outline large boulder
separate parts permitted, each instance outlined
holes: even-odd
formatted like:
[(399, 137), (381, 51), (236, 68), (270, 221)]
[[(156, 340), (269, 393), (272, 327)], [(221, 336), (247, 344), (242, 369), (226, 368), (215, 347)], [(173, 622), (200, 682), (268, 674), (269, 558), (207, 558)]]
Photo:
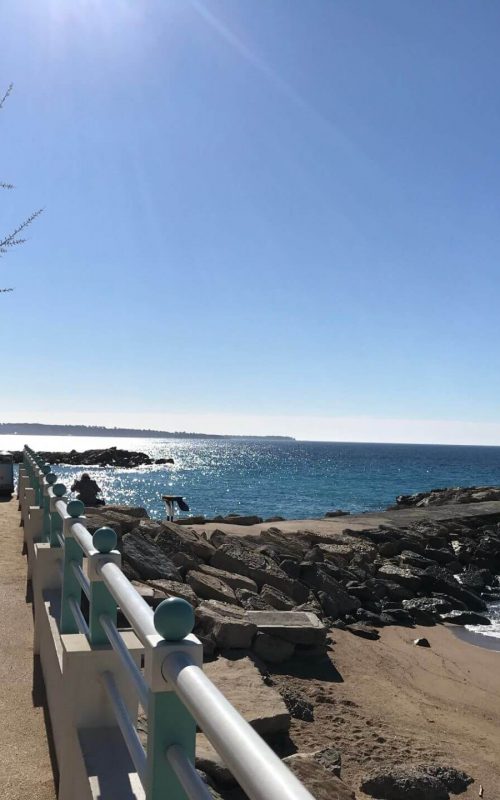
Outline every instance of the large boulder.
[(194, 607), (198, 606), (200, 601), (196, 594), (190, 586), (184, 583), (163, 579), (149, 580), (147, 584), (154, 589), (163, 593), (164, 597), (179, 597), (187, 601)]
[(161, 527), (155, 538), (157, 545), (168, 555), (178, 552), (188, 553), (204, 561), (209, 560), (216, 551), (214, 546), (207, 541), (202, 535), (197, 534), (194, 530), (168, 522), (162, 522)]
[(273, 611), (244, 611), (243, 614), (245, 619), (255, 625), (259, 631), (280, 638), (297, 645), (321, 645), (325, 643), (327, 630), (315, 614), (304, 612)]
[(233, 589), (228, 584), (213, 575), (209, 575), (196, 571), (189, 571), (186, 576), (186, 583), (191, 587), (198, 597), (208, 600), (212, 599), (232, 604), (238, 603)]
[(424, 625), (428, 618), (434, 620), (439, 619), (439, 614), (451, 611), (454, 607), (452, 602), (444, 598), (428, 597), (422, 597), (402, 601), (403, 608), (411, 614), (417, 623), (422, 621)]
[(258, 589), (257, 584), (249, 577), (218, 569), (210, 565), (204, 564), (200, 564), (196, 570), (204, 574), (213, 576), (223, 581), (234, 590), (239, 589), (245, 589), (251, 592), (257, 593)]
[(491, 625), (490, 619), (473, 611), (453, 610), (441, 615), (441, 622), (459, 625)]
[(308, 589), (298, 581), (292, 579), (282, 571), (271, 558), (261, 553), (256, 552), (238, 543), (229, 542), (221, 545), (213, 556), (210, 563), (216, 568), (248, 576), (261, 587), (265, 584), (273, 586), (299, 603), (305, 602), (308, 596)]
[(386, 563), (379, 569), (377, 577), (381, 579), (397, 583), (410, 591), (418, 591), (422, 589), (424, 575), (424, 571), (415, 567), (401, 567), (391, 563)]
[(478, 595), (462, 586), (445, 568), (435, 565), (424, 570), (423, 579), (425, 586), (433, 592), (443, 593), (451, 596), (463, 602), (469, 608), (476, 611), (481, 611), (486, 609), (486, 604)]
[(325, 568), (320, 564), (309, 562), (304, 562), (301, 566), (301, 580), (309, 587), (318, 592), (318, 597), (325, 614), (333, 618), (337, 618), (345, 615), (361, 606), (361, 601), (356, 597), (349, 595), (340, 582), (333, 578)]
[(295, 601), (285, 595), (284, 593), (272, 586), (265, 584), (262, 588), (260, 595), (266, 604), (278, 610), (292, 610), (296, 604)]
[(246, 618), (245, 613), (241, 608), (212, 600), (208, 600), (197, 607), (195, 612), (196, 618), (196, 631), (210, 638), (219, 649), (249, 649), (257, 632), (257, 625), (251, 620)]
[(362, 782), (360, 788), (364, 793), (380, 800), (449, 800), (448, 790), (443, 782), (438, 778), (418, 769), (410, 768), (406, 769), (394, 768), (389, 770), (384, 770), (371, 775)]
[(181, 582), (181, 577), (178, 571), (172, 562), (162, 551), (149, 537), (128, 533), (122, 538), (122, 553), (124, 561), (129, 563), (137, 574), (144, 580), (150, 580), (160, 578), (174, 581)]

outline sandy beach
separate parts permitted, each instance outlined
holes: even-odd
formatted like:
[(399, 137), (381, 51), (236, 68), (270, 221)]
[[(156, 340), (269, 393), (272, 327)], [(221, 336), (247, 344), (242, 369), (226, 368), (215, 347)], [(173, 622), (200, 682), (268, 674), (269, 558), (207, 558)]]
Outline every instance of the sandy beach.
[[(497, 800), (500, 794), (500, 653), (472, 645), (458, 638), (451, 629), (442, 626), (413, 628), (393, 627), (382, 629), (380, 641), (369, 641), (335, 629), (330, 633), (335, 641), (326, 664), (285, 665), (279, 675), (274, 671), (273, 678), (306, 695), (314, 704), (314, 722), (292, 721), (291, 738), (299, 744), (302, 752), (311, 752), (325, 746), (335, 746), (342, 753), (342, 778), (360, 799), (366, 797), (359, 789), (360, 782), (372, 770), (431, 763), (452, 766), (468, 773), (475, 781), (461, 797), (477, 797), (482, 784), (485, 799)], [(423, 635), (430, 641), (431, 648), (415, 647), (412, 640)]]

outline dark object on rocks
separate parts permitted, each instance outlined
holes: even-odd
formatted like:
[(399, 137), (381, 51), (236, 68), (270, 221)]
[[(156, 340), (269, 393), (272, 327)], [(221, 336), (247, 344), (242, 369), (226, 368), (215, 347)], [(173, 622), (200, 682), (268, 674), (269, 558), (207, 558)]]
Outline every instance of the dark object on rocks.
[[(292, 718), (293, 718), (303, 721), (314, 721), (314, 708), (312, 703), (308, 701), (306, 697), (302, 694), (293, 690), (286, 688), (280, 688), (279, 691)], [(340, 777), (340, 753), (339, 756), (339, 768), (338, 777)]]
[(465, 791), (470, 784), (474, 782), (473, 778), (469, 776), (464, 772), (448, 766), (430, 765), (419, 765), (418, 769), (439, 779), (446, 787), (451, 792), (457, 794)]
[(490, 625), (491, 623), (487, 617), (471, 611), (454, 610), (445, 614), (441, 614), (441, 622), (448, 623), (459, 625)]
[(430, 645), (429, 641), (425, 637), (421, 637), (414, 640), (413, 645), (426, 648), (430, 648)]
[(263, 633), (258, 633), (253, 644), (253, 650), (262, 660), (268, 663), (282, 663), (290, 659), (294, 652), (295, 648), (293, 644), (278, 637)]
[(172, 562), (150, 538), (129, 533), (122, 537), (122, 552), (124, 560), (129, 563), (142, 579), (149, 580), (160, 578), (174, 581), (181, 582), (181, 576)]
[(448, 790), (443, 782), (438, 778), (418, 769), (409, 768), (407, 769), (394, 769), (389, 772), (384, 771), (370, 776), (363, 781), (360, 787), (363, 792), (379, 800), (448, 800), (449, 796)]
[(100, 493), (101, 495), (101, 489), (95, 480), (91, 479), (88, 473), (82, 473), (81, 478), (74, 481), (71, 487), (71, 492), (77, 492), (77, 499), (81, 501), (86, 506), (93, 507), (105, 505), (105, 501), (101, 498), (97, 498)]

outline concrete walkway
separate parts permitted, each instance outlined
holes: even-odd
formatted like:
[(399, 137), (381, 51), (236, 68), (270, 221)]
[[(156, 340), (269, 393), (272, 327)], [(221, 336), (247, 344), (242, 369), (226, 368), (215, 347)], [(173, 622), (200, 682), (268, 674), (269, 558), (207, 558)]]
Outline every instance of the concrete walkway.
[(56, 794), (52, 764), (45, 721), (43, 683), (38, 660), (34, 660), (32, 647), (33, 635), (32, 606), (26, 600), (26, 560), (22, 553), (22, 530), (19, 526), (19, 516), (16, 500), (9, 502), (0, 502), (0, 764), (0, 799), (5, 800), (55, 800)]

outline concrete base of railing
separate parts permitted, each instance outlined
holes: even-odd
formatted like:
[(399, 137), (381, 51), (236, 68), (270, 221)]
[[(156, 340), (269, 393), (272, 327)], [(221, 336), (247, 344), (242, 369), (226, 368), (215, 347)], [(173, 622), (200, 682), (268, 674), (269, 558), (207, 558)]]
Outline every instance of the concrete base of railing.
[[(131, 762), (100, 676), (105, 671), (112, 672), (131, 719), (136, 719), (138, 710), (137, 696), (114, 651), (108, 646), (92, 647), (83, 634), (61, 634), (59, 629), (60, 611), (60, 550), (37, 542), (34, 546), (33, 577), (33, 595), (35, 610), (35, 652), (39, 652), (60, 778), (58, 800), (103, 800), (115, 798), (122, 800), (144, 800), (144, 791)], [(140, 664), (143, 647), (132, 631), (122, 633), (126, 645), (136, 664)]]

